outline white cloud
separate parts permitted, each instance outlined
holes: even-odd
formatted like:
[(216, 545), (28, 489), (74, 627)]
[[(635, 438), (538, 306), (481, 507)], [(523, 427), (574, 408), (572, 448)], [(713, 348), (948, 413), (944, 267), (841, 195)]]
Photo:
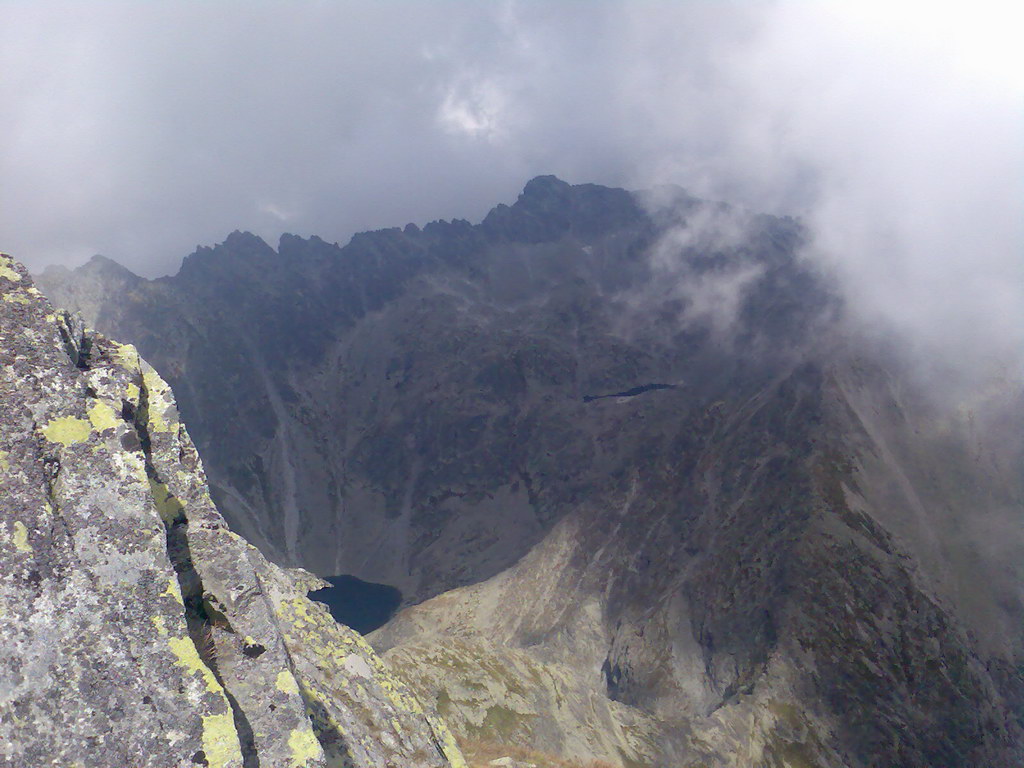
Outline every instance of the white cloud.
[(270, 202), (257, 204), (257, 209), (260, 213), (264, 213), (269, 215), (283, 223), (291, 221), (297, 218), (298, 214), (296, 211), (290, 210), (280, 205)]
[(464, 134), (470, 137), (496, 141), (507, 135), (504, 125), (504, 117), (506, 98), (500, 86), (492, 80), (470, 81), (450, 86), (445, 95), (438, 112), (438, 118), (445, 129), (451, 132)]
[(75, 261), (94, 248), (148, 274), (172, 270), (193, 244), (217, 241), (234, 228), (247, 228), (273, 240), (282, 227), (343, 242), (354, 231), (443, 217), (480, 218), (495, 202), (512, 200), (528, 177), (551, 172), (570, 180), (639, 187), (672, 181), (701, 196), (805, 216), (817, 236), (816, 250), (841, 273), (848, 296), (862, 316), (967, 357), (977, 348), (1024, 349), (1024, 47), (1017, 42), (1022, 10), (1011, 2), (860, 2), (688, 3), (624, 0), (597, 3), (309, 2), (281, 4), (0, 3), (0, 230), (4, 246), (39, 269), (47, 260)]

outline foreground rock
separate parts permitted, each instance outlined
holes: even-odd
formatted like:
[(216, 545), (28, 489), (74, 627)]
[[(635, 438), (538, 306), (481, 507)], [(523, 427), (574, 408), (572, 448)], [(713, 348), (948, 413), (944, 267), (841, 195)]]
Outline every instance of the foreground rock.
[(444, 725), (424, 714), (417, 701), (389, 672), (359, 635), (333, 621), (324, 608), (304, 596), (322, 583), (305, 572), (279, 569), (228, 528), (210, 500), (200, 460), (181, 422), (170, 389), (134, 350), (87, 331), (66, 313), (52, 311), (20, 266), (5, 256), (0, 257), (0, 353), (4, 367), (0, 384), (0, 640), (0, 764), (6, 768), (160, 766), (223, 768), (345, 766), (457, 767), (464, 764)]

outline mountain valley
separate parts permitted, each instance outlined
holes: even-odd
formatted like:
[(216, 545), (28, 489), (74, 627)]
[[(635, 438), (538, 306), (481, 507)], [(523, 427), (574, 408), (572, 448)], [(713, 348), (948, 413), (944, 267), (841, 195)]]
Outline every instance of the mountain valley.
[(276, 248), (242, 231), (185, 259), (177, 275), (147, 280), (100, 256), (75, 270), (51, 269), (36, 279), (44, 294), (108, 337), (131, 343), (169, 384), (205, 467), (210, 494), (229, 525), (279, 568), (304, 568), (365, 595), (375, 588), (389, 609), (360, 627), (391, 670), (464, 742), (498, 744), (625, 768), (1018, 766), (1024, 761), (1024, 390), (1013, 376), (950, 398), (907, 363), (898, 346), (861, 333), (832, 279), (804, 255), (811, 236), (800, 222), (700, 200), (674, 188), (637, 193), (543, 176), (531, 180), (513, 205), (498, 205), (477, 225), (459, 219), (358, 234), (345, 246), (285, 234)]

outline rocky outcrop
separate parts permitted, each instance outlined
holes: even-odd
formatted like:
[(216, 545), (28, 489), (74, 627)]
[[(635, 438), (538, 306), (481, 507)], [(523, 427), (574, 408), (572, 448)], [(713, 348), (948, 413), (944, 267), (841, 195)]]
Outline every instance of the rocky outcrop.
[(593, 760), (631, 765), (657, 765), (662, 752), (660, 743), (665, 725), (646, 711), (609, 698), (598, 677), (583, 665), (547, 658), (542, 654), (499, 641), (494, 643), (483, 634), (473, 635), (447, 624), (443, 633), (425, 632), (386, 653), (387, 663), (466, 744), (516, 745), (538, 749), (583, 764)]
[(307, 592), (323, 584), (309, 573), (279, 569), (228, 528), (209, 498), (201, 462), (180, 418), (169, 387), (131, 346), (113, 343), (48, 305), (22, 267), (5, 256), (0, 257), (0, 352), (4, 368), (0, 380), (0, 632), (0, 765), (12, 768), (137, 766), (230, 768), (340, 766), (463, 766), (462, 759), (444, 725), (427, 715), (358, 634), (333, 622), (324, 607), (305, 599)]

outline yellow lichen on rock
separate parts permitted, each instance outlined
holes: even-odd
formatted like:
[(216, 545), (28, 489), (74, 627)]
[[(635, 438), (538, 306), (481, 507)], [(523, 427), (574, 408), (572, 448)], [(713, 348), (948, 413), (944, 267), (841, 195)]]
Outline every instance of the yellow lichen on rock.
[(170, 432), (173, 425), (167, 420), (165, 414), (172, 404), (172, 396), (169, 386), (149, 364), (142, 362), (141, 367), (148, 405), (149, 427), (154, 432)]
[(51, 420), (47, 425), (41, 429), (47, 440), (60, 444), (66, 447), (86, 441), (91, 433), (91, 424), (86, 420), (68, 416)]
[(310, 762), (319, 760), (324, 757), (323, 749), (312, 730), (308, 726), (304, 728), (296, 728), (291, 731), (288, 741), (291, 752), (291, 768), (305, 768)]
[(277, 675), (276, 682), (276, 689), (287, 694), (298, 694), (299, 690), (297, 682), (291, 672), (287, 670), (283, 670)]
[(425, 716), (439, 742), (439, 746), (442, 752), (451, 764), (451, 768), (469, 768), (463, 756), (454, 736), (445, 723), (439, 718), (428, 714)]
[(177, 580), (173, 575), (169, 579), (167, 589), (160, 596), (169, 596), (174, 598), (179, 604), (184, 605), (184, 600), (182, 595), (180, 586)]
[(203, 734), (202, 739), (205, 756), (209, 768), (228, 768), (234, 766), (241, 766), (242, 758), (239, 740), (230, 711), (222, 714), (203, 717)]
[(168, 638), (168, 645), (177, 658), (176, 664), (195, 674), (200, 674), (203, 678), (208, 691), (215, 693), (223, 693), (223, 689), (211, 670), (201, 659), (194, 643), (191, 638), (185, 637)]
[(7, 265), (10, 263), (7, 259), (3, 260), (8, 263), (0, 264), (0, 277), (8, 280), (12, 282), (20, 282), (22, 279), (20, 274), (9, 266)]
[(112, 355), (113, 359), (124, 368), (130, 371), (138, 371), (140, 364), (140, 357), (135, 347), (130, 344), (115, 344)]
[(180, 501), (170, 492), (166, 484), (157, 481), (153, 479), (149, 479), (149, 483), (153, 500), (155, 505), (162, 520), (166, 523), (173, 523), (183, 512), (184, 508)]
[(115, 411), (108, 404), (98, 401), (89, 409), (88, 414), (89, 420), (94, 428), (98, 431), (115, 428), (119, 424), (119, 420)]
[(31, 552), (32, 548), (28, 541), (28, 530), (24, 523), (20, 521), (15, 521), (13, 525), (14, 529), (12, 540), (16, 549), (21, 552)]
[(426, 715), (420, 702), (406, 686), (395, 678), (366, 641), (358, 634), (337, 624), (326, 609), (302, 598), (278, 600), (275, 605), (276, 612), (285, 625), (285, 640), (288, 647), (301, 647), (309, 660), (313, 661), (323, 679), (330, 680), (335, 690), (327, 691), (308, 676), (300, 675), (299, 684), (303, 698), (320, 705), (321, 715), (328, 730), (344, 733), (345, 725), (332, 715), (331, 702), (343, 688), (349, 688), (345, 696), (353, 702), (370, 701), (379, 696), (387, 700), (391, 714), (386, 721), (393, 733), (400, 733), (404, 727), (401, 718), (413, 717), (426, 719), (435, 742), (452, 768), (466, 768), (466, 764), (452, 734), (440, 719)]

